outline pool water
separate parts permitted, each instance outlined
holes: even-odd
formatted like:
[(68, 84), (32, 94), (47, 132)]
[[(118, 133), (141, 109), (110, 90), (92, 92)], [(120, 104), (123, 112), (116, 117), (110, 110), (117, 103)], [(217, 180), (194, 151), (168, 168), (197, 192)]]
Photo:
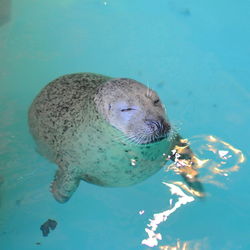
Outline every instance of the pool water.
[[(249, 145), (250, 99), (250, 32), (249, 27), (250, 4), (249, 0), (231, 1), (160, 0), (156, 1), (142, 0), (71, 0), (37, 1), (0, 0), (0, 250), (60, 249), (65, 250), (94, 249), (250, 249), (250, 193), (248, 159), (250, 155)], [(181, 181), (180, 177), (166, 167), (152, 177), (140, 184), (125, 188), (104, 188), (82, 182), (80, 186), (69, 202), (60, 205), (53, 198), (48, 188), (57, 167), (37, 153), (27, 125), (27, 110), (33, 99), (44, 85), (61, 75), (76, 72), (93, 72), (116, 77), (129, 77), (144, 83), (157, 91), (167, 108), (168, 116), (184, 137), (189, 139), (192, 149), (204, 163), (199, 173), (207, 194), (205, 200), (195, 197), (174, 182)], [(57, 220), (57, 227), (44, 238), (39, 227), (49, 219)]]

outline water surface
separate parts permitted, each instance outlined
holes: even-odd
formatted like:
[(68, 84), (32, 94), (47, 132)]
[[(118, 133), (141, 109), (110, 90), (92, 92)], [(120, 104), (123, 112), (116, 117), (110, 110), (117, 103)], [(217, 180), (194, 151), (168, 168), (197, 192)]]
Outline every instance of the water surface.
[[(219, 174), (211, 171), (211, 165), (205, 166), (200, 170), (208, 196), (203, 202), (195, 198), (169, 215), (166, 221), (159, 224), (156, 231), (158, 244), (155, 249), (178, 245), (179, 249), (227, 249), (250, 249), (249, 230), (250, 217), (249, 170), (247, 161), (240, 165), (236, 172), (229, 169), (237, 163), (238, 155), (220, 141), (226, 141), (235, 148), (241, 150), (245, 157), (249, 159), (250, 83), (250, 37), (249, 26), (250, 4), (247, 0), (237, 1), (228, 1), (160, 0), (156, 1), (142, 0), (129, 1), (107, 0), (53, 0), (36, 1), (0, 0), (0, 6), (0, 191), (0, 248), (4, 250), (57, 249), (67, 250), (86, 249), (151, 249), (141, 242), (148, 237), (145, 229), (154, 215), (173, 209), (181, 196), (171, 193), (171, 187), (161, 182), (170, 183), (182, 180), (172, 172), (161, 171), (146, 181), (133, 187), (112, 189), (99, 187), (82, 182), (77, 191), (69, 202), (63, 205), (56, 203), (49, 191), (49, 185), (52, 180), (56, 166), (46, 160), (35, 152), (33, 140), (29, 134), (27, 124), (27, 110), (34, 97), (45, 84), (63, 74), (77, 72), (94, 72), (117, 77), (129, 77), (148, 84), (158, 92), (167, 107), (169, 118), (180, 129), (180, 133), (191, 141), (193, 149), (202, 159), (209, 159), (217, 164), (224, 160), (217, 155), (219, 150), (228, 151), (232, 156), (222, 167), (231, 170)], [(48, 219), (55, 219), (58, 223), (57, 228), (44, 238), (39, 228)], [(205, 138), (210, 135), (215, 136), (219, 141), (211, 145), (218, 150), (213, 152), (206, 149), (208, 142)], [(187, 196), (191, 195), (184, 191)]]

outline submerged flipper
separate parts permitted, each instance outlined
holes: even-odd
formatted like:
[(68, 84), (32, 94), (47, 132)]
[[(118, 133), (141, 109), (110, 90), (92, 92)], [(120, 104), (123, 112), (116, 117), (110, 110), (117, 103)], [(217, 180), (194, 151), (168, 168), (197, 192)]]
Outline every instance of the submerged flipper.
[(63, 203), (67, 202), (75, 191), (79, 185), (80, 179), (78, 173), (72, 169), (69, 168), (65, 169), (59, 168), (56, 173), (55, 176), (54, 180), (51, 185), (51, 191), (54, 197), (58, 202)]

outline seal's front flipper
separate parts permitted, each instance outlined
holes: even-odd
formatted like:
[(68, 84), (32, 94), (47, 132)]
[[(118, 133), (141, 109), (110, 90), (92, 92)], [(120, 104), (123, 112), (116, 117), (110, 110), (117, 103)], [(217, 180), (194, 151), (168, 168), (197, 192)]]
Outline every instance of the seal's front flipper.
[(193, 194), (199, 197), (204, 197), (205, 195), (204, 189), (202, 184), (199, 180), (198, 178), (198, 174), (199, 174), (197, 170), (199, 168), (199, 164), (197, 160), (197, 159), (189, 146), (188, 141), (184, 139), (183, 140), (179, 134), (176, 138), (176, 144), (173, 150), (173, 155), (169, 158), (174, 161), (176, 166), (176, 172), (180, 174), (183, 178), (191, 190)]
[(54, 197), (58, 202), (63, 203), (67, 202), (75, 191), (79, 185), (80, 179), (77, 173), (76, 173), (71, 169), (65, 169), (59, 168), (56, 173), (55, 176), (54, 180), (51, 185), (51, 191)]

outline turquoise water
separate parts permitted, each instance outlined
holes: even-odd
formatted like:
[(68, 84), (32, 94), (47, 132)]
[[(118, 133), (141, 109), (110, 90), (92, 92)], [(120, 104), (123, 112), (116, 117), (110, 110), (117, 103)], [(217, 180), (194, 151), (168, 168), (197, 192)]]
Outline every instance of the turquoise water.
[[(178, 249), (250, 249), (250, 214), (249, 173), (248, 162), (239, 157), (249, 158), (250, 86), (250, 33), (249, 28), (250, 4), (249, 0), (233, 1), (160, 0), (156, 1), (140, 0), (129, 1), (109, 0), (72, 0), (36, 1), (0, 0), (0, 170), (0, 249), (6, 250), (55, 249), (69, 250), (88, 249), (150, 249), (151, 247), (141, 242), (149, 237), (145, 229), (154, 215), (167, 211), (167, 220), (159, 224), (155, 232), (158, 245), (152, 249), (171, 249), (166, 247), (178, 245)], [(56, 202), (49, 191), (49, 185), (57, 167), (35, 152), (33, 140), (29, 134), (27, 124), (27, 110), (33, 98), (46, 83), (61, 75), (75, 72), (94, 72), (117, 77), (130, 77), (149, 85), (157, 91), (166, 105), (170, 119), (179, 128), (182, 135), (190, 140), (193, 149), (201, 159), (210, 159), (200, 170), (200, 175), (208, 196), (202, 201), (184, 191), (190, 202), (173, 211), (181, 196), (171, 193), (171, 188), (162, 182), (171, 184), (182, 179), (172, 172), (161, 171), (146, 181), (138, 185), (126, 188), (103, 188), (82, 182), (77, 191), (69, 202), (63, 205)], [(49, 218), (58, 221), (58, 226), (47, 237), (43, 237), (39, 227)], [(228, 151), (226, 160), (218, 156), (218, 150)], [(215, 142), (209, 142), (206, 136), (213, 136), (220, 139)], [(222, 171), (215, 171), (217, 164)]]

